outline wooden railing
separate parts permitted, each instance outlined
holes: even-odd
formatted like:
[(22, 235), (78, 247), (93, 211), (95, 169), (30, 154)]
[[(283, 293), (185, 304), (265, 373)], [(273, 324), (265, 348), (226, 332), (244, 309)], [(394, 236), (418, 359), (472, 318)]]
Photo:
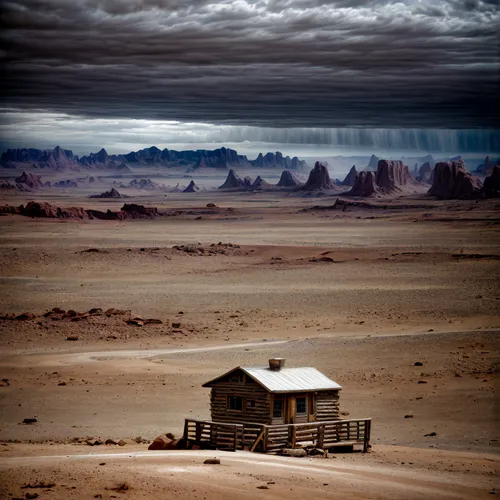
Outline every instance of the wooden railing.
[(371, 419), (364, 419), (342, 420), (296, 424), (267, 425), (256, 423), (224, 423), (189, 419), (185, 419), (184, 438), (190, 442), (202, 447), (225, 450), (241, 450), (246, 448), (250, 451), (259, 451), (267, 453), (279, 453), (283, 448), (312, 447), (327, 449), (337, 446), (346, 446), (363, 445), (363, 452), (368, 452), (371, 430)]

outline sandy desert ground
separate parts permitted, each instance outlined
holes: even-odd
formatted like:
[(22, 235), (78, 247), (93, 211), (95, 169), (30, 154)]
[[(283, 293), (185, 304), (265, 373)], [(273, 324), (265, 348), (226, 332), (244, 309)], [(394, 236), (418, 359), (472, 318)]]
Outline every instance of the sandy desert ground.
[[(78, 221), (39, 220), (18, 216), (0, 216), (0, 313), (35, 313), (33, 320), (0, 320), (0, 497), (25, 499), (28, 492), (43, 498), (304, 498), (462, 498), (487, 498), (500, 493), (500, 424), (498, 390), (500, 359), (500, 206), (497, 200), (436, 202), (419, 197), (380, 202), (380, 208), (319, 209), (333, 204), (334, 196), (307, 197), (276, 193), (221, 193), (205, 192), (143, 195), (133, 201), (173, 210), (176, 214), (147, 221)], [(327, 458), (291, 458), (210, 451), (147, 452), (147, 441), (164, 432), (181, 433), (185, 417), (209, 418), (208, 391), (200, 385), (233, 366), (264, 365), (270, 356), (285, 356), (287, 366), (315, 366), (342, 385), (341, 410), (347, 418), (373, 418), (371, 453), (334, 454)], [(128, 325), (122, 316), (93, 316), (83, 321), (54, 321), (42, 314), (55, 307), (83, 312), (93, 308), (117, 308), (164, 322), (140, 327)], [(84, 194), (48, 194), (36, 197), (63, 206), (119, 208), (120, 200), (88, 200)], [(87, 446), (88, 437), (126, 441), (124, 446)], [(29, 192), (4, 197), (5, 203), (20, 204), (34, 198)], [(221, 466), (202, 464), (208, 455), (221, 458)], [(35, 425), (22, 425), (23, 418), (37, 418)], [(205, 210), (208, 202), (216, 202), (218, 210)], [(21, 488), (43, 482), (45, 488)], [(128, 490), (113, 490), (126, 482)]]

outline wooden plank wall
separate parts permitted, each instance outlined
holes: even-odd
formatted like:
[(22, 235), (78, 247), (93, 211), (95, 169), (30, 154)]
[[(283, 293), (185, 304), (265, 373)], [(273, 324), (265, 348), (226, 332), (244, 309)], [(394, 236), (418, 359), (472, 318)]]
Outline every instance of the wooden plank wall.
[(335, 391), (326, 391), (318, 392), (316, 398), (316, 421), (322, 421), (335, 420), (339, 419), (339, 390)]
[[(243, 382), (232, 382), (228, 380), (221, 380), (217, 384), (211, 391), (211, 412), (212, 420), (218, 422), (235, 422), (233, 423), (248, 422), (263, 423), (267, 424), (271, 423), (271, 418), (270, 395), (266, 390), (249, 378), (245, 377)], [(243, 411), (229, 410), (227, 407), (227, 398), (230, 396), (238, 396), (244, 399), (250, 399), (255, 401), (255, 407), (251, 408), (247, 407), (243, 401)]]

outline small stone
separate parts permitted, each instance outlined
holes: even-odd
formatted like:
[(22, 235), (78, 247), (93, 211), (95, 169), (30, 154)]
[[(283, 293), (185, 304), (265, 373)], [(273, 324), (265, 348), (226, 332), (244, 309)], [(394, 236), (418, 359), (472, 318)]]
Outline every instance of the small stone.
[(58, 386), (65, 386), (68, 384), (64, 381), (62, 381), (58, 383)]
[(415, 417), (411, 414), (408, 414), (403, 417), (406, 419)]
[(31, 425), (32, 424), (37, 422), (37, 419), (35, 418), (26, 418), (23, 420), (23, 424)]
[(266, 485), (260, 485), (262, 486), (257, 486), (257, 489), (268, 489), (270, 488)]
[(418, 361), (414, 363), (414, 366), (423, 366), (423, 363)]
[(80, 338), (76, 335), (71, 335), (66, 338), (67, 341), (78, 341), (79, 339)]
[(220, 459), (216, 458), (211, 458), (213, 459), (206, 459), (203, 463), (205, 464), (220, 465)]
[(432, 437), (437, 436), (437, 433), (435, 432), (430, 432), (432, 433), (425, 434), (424, 437)]
[(118, 446), (122, 447), (126, 445), (126, 442), (124, 440), (120, 439), (118, 442)]

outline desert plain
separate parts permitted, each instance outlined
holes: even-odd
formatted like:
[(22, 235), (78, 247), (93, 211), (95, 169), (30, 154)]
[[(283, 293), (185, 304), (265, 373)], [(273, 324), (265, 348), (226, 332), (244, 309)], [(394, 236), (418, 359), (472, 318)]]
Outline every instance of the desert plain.
[[(14, 215), (0, 216), (0, 311), (4, 315), (29, 313), (26, 320), (0, 319), (0, 498), (58, 498), (190, 498), (204, 500), (243, 498), (456, 499), (487, 498), (500, 493), (500, 407), (498, 398), (500, 358), (500, 205), (498, 200), (436, 201), (419, 194), (365, 205), (332, 208), (336, 195), (313, 197), (281, 192), (201, 192), (193, 193), (142, 194), (132, 201), (171, 211), (167, 217), (126, 221), (36, 219)], [(209, 391), (201, 384), (236, 366), (264, 365), (271, 356), (286, 357), (286, 366), (314, 366), (343, 386), (339, 400), (344, 418), (373, 418), (370, 453), (330, 453), (328, 457), (291, 458), (252, 453), (192, 450), (147, 451), (148, 441), (165, 432), (181, 435), (185, 417), (209, 419)], [(84, 194), (46, 191), (36, 198), (63, 206), (118, 210), (124, 200), (89, 200)], [(55, 307), (79, 312), (115, 308), (125, 312), (117, 315), (94, 314), (80, 321), (43, 316)], [(34, 198), (30, 192), (2, 195), (4, 203), (21, 204)], [(139, 326), (125, 322), (135, 315), (162, 321)], [(220, 457), (221, 465), (203, 465), (206, 457)], [(107, 441), (124, 444), (89, 446), (86, 441)]]

